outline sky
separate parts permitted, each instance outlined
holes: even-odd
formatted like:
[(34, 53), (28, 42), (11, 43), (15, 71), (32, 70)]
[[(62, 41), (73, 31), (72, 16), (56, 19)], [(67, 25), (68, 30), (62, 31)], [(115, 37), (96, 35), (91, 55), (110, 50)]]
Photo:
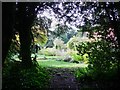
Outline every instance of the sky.
[[(61, 21), (60, 23), (57, 18), (56, 19), (54, 15), (56, 14), (52, 11), (50, 14), (48, 10), (46, 10), (41, 14), (38, 13), (37, 16), (38, 19), (41, 15), (41, 17), (46, 17), (52, 20), (51, 26), (50, 30), (53, 31), (54, 31), (57, 24), (62, 23), (62, 24), (65, 23)], [(73, 30), (77, 31), (79, 29), (74, 26), (72, 26), (68, 23), (66, 23), (66, 25), (73, 28)]]
[[(80, 13), (81, 9), (81, 7), (77, 7), (77, 6), (73, 4), (71, 4), (75, 6), (74, 7), (70, 12), (66, 14), (65, 10), (64, 11), (62, 4), (64, 3), (60, 3), (55, 6), (58, 7), (59, 7), (61, 11), (61, 14), (65, 14), (67, 15), (65, 16), (69, 16), (73, 19), (71, 20), (76, 20), (71, 22), (71, 23), (66, 22), (66, 24), (67, 26), (72, 28), (72, 31), (73, 29), (76, 33), (78, 30), (81, 30), (75, 26), (81, 26), (85, 25), (85, 20), (84, 22), (85, 17), (89, 19), (90, 20), (94, 19), (93, 18), (93, 12), (95, 12), (93, 7), (91, 10), (87, 9), (86, 12), (84, 9), (83, 13)], [(43, 11), (38, 11), (37, 17), (39, 18), (40, 17), (47, 17), (47, 18), (52, 20), (51, 27), (50, 26), (49, 30), (54, 31), (56, 29), (56, 25), (59, 24), (60, 24), (64, 25), (65, 23), (64, 22), (66, 21), (66, 17), (63, 17), (63, 18), (59, 20), (58, 16), (59, 18), (58, 14), (55, 14), (52, 9), (48, 7), (49, 8), (47, 8)], [(86, 37), (88, 35), (86, 34), (82, 35)], [(83, 6), (83, 3), (81, 3), (79, 4)], [(71, 17), (72, 14), (74, 17)], [(78, 9), (75, 9), (76, 8)]]
[[(65, 22), (66, 18), (63, 18), (60, 22), (57, 17), (56, 19), (57, 15), (57, 13), (56, 15), (50, 7), (49, 9), (45, 9), (43, 12), (39, 11), (38, 10), (37, 18), (42, 17), (47, 17), (47, 18), (52, 20), (51, 26), (50, 30), (53, 31), (55, 30), (57, 24), (61, 24), (64, 25), (64, 20)], [(77, 19), (76, 22), (72, 22), (72, 25), (68, 23), (66, 23), (67, 26), (72, 28), (72, 29), (76, 31), (80, 29), (78, 28), (73, 24), (77, 23), (82, 25), (80, 26), (84, 25), (83, 18), (82, 17), (84, 16), (79, 13), (76, 13), (73, 15), (78, 16), (80, 15), (80, 17), (75, 18)], [(63, 9), (63, 14), (64, 12), (63, 7), (61, 2), (58, 6), (62, 11)], [(68, 16), (72, 13), (70, 13), (66, 15), (68, 15)]]

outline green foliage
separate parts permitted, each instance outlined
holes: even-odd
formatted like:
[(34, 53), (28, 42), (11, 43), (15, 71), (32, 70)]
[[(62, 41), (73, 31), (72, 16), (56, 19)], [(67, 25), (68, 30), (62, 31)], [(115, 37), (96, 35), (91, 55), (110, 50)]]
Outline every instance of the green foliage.
[(83, 57), (83, 61), (86, 63), (88, 63), (89, 59), (89, 57), (87, 53), (86, 53), (81, 57)]
[[(76, 48), (78, 51), (73, 51), (75, 52), (72, 51), (68, 53), (72, 56), (72, 58), (77, 61), (82, 61), (86, 63), (87, 63), (88, 59), (87, 55), (88, 57), (88, 54), (86, 53), (80, 53), (83, 52), (85, 44), (86, 43), (84, 43), (80, 42), (82, 43), (77, 43), (77, 45), (73, 47), (77, 47)], [(77, 46), (79, 45), (79, 49)]]
[(78, 53), (83, 55), (89, 53), (89, 47), (87, 43), (90, 43), (88, 42), (84, 42), (80, 43), (76, 46)]
[(78, 51), (73, 51), (75, 50), (68, 49), (67, 52), (68, 56), (69, 55), (74, 59), (72, 60), (79, 61), (83, 61), (84, 63), (88, 63), (88, 60), (89, 58), (87, 53), (83, 54), (83, 55), (78, 53)]
[(47, 38), (47, 33), (46, 28), (45, 30), (42, 26), (38, 25), (39, 26), (35, 25), (30, 29), (32, 29), (32, 33), (34, 41), (34, 43), (37, 43), (41, 45), (42, 46), (43, 46), (47, 43), (48, 37)]
[(5, 60), (5, 64), (8, 63), (9, 63), (13, 60), (13, 56), (20, 52), (20, 48), (19, 39), (19, 35), (14, 35), (14, 38), (13, 38), (9, 49)]
[[(82, 81), (85, 85), (86, 82), (97, 82), (95, 83), (99, 86), (97, 87), (101, 87), (101, 85), (104, 87), (106, 87), (106, 82), (108, 86), (109, 83), (111, 87), (114, 87), (116, 82), (119, 78), (117, 74), (118, 74), (117, 71), (118, 70), (117, 67), (118, 60), (117, 59), (117, 54), (119, 50), (120, 49), (118, 49), (113, 45), (115, 44), (111, 44), (111, 43), (104, 40), (102, 40), (89, 43), (91, 42), (82, 43), (79, 45), (77, 47), (78, 52), (84, 56), (83, 54), (87, 53), (86, 54), (88, 55), (84, 55), (88, 57), (88, 66), (87, 68), (78, 70), (75, 75), (78, 80), (82, 83)], [(88, 86), (90, 87), (89, 84)]]
[(3, 68), (3, 89), (13, 89), (17, 88), (21, 89), (30, 88), (36, 89), (47, 88), (49, 84), (49, 78), (50, 78), (48, 74), (49, 74), (45, 69), (38, 66), (34, 66), (31, 68), (27, 69), (23, 68), (21, 64), (17, 62), (15, 63), (13, 63), (7, 67)]
[(89, 62), (90, 63), (89, 66), (91, 68), (96, 72), (101, 73), (105, 73), (117, 67), (115, 67), (117, 64), (116, 56), (116, 52), (115, 48), (111, 48), (110, 43), (105, 41), (96, 41), (98, 42), (94, 42), (90, 44), (90, 50), (91, 52), (89, 56), (90, 57)]
[(80, 37), (76, 37), (74, 36), (71, 38), (70, 39), (67, 43), (67, 47), (70, 49), (76, 50), (75, 49), (76, 45), (80, 42)]
[(93, 80), (91, 76), (91, 75), (88, 70), (90, 69), (87, 68), (79, 68), (77, 71), (76, 69), (75, 76), (77, 79), (78, 80), (82, 83), (83, 82), (89, 81)]
[(73, 60), (78, 61), (83, 61), (83, 57), (80, 55), (78, 55), (76, 53), (72, 54), (72, 56)]
[(85, 55), (74, 53), (70, 55), (72, 56), (72, 58), (76, 61), (83, 61), (84, 63), (88, 63), (89, 57), (88, 59), (88, 54), (83, 54)]
[(66, 49), (66, 45), (65, 45), (63, 40), (60, 38), (55, 38), (54, 42), (53, 40), (54, 46), (55, 48), (61, 50), (62, 49)]
[(42, 55), (51, 56), (62, 56), (63, 57), (67, 55), (67, 54), (64, 50), (60, 50), (53, 47), (54, 48), (51, 48), (41, 49), (38, 53)]
[[(112, 70), (105, 73), (100, 73), (96, 72), (92, 69), (90, 69), (87, 67), (85, 68), (80, 68), (76, 70), (75, 75), (75, 76), (80, 83), (85, 84), (89, 82), (92, 83), (93, 82), (97, 84), (99, 86), (96, 88), (100, 87), (101, 89), (101, 86), (104, 82), (106, 85), (106, 81), (108, 85), (109, 83), (107, 82), (111, 82), (114, 84), (112, 85), (116, 85), (113, 83), (119, 82), (115, 80), (119, 80), (119, 75), (118, 77), (116, 69), (112, 69)], [(102, 86), (107, 87), (105, 85)]]
[(47, 43), (48, 37), (47, 39), (47, 35), (42, 34), (37, 38), (36, 43), (41, 44), (39, 45), (43, 46)]
[(89, 68), (94, 70), (94, 72), (100, 73), (104, 73), (109, 72), (107, 71), (114, 69), (112, 68), (116, 68), (115, 66), (117, 65), (116, 54), (116, 50), (115, 48), (111, 48), (111, 44), (108, 42), (104, 40), (100, 41), (99, 41), (88, 43), (90, 42), (85, 43), (81, 43), (83, 44), (77, 46), (77, 51), (78, 49), (79, 54), (83, 54), (87, 53), (89, 57)]
[(48, 56), (55, 56), (56, 55), (56, 51), (58, 51), (54, 48), (45, 48), (47, 49), (42, 49), (39, 51), (39, 55), (40, 54)]
[(67, 43), (67, 47), (70, 49), (76, 50), (76, 46), (80, 45), (86, 42), (90, 41), (90, 38), (89, 40), (86, 36), (86, 39), (85, 37), (83, 38), (78, 36), (74, 36), (71, 38), (70, 39)]
[(10, 63), (12, 59), (12, 56), (15, 54), (10, 50), (9, 50), (5, 60), (5, 65), (8, 63)]

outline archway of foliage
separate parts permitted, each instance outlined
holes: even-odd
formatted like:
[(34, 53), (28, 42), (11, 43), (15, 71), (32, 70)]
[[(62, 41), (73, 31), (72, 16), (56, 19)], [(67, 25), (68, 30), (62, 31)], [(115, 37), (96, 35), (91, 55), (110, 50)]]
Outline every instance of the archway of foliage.
[[(38, 4), (24, 3), (25, 4), (19, 3), (17, 4), (14, 12), (17, 12), (16, 17), (17, 15), (17, 22), (13, 23), (17, 28), (20, 34), (21, 48), (21, 52), (23, 63), (31, 63), (31, 60), (30, 55), (31, 57), (30, 46), (31, 42), (30, 35), (30, 27), (34, 19), (36, 12), (38, 12), (38, 14), (42, 14), (45, 11), (47, 11), (51, 13), (55, 18), (53, 19), (57, 18), (61, 25), (62, 24), (68, 25), (70, 26), (74, 26), (78, 28), (82, 31), (87, 31), (91, 34), (89, 37), (93, 36), (93, 32), (96, 31), (99, 35), (104, 36), (100, 38), (102, 39), (106, 39), (105, 43), (108, 40), (110, 40), (106, 38), (107, 29), (108, 31), (110, 27), (111, 28), (115, 30), (113, 32), (116, 38), (117, 39), (113, 40), (117, 42), (117, 47), (115, 48), (119, 48), (120, 46), (120, 36), (119, 29), (120, 15), (119, 3), (115, 3), (111, 2), (110, 3), (106, 2), (105, 3), (93, 2), (88, 3), (86, 2), (62, 2), (64, 3), (58, 2), (42, 2)], [(118, 62), (117, 67), (119, 72), (120, 70), (119, 50), (117, 50), (117, 58), (116, 62)], [(14, 26), (10, 24), (12, 29), (13, 29), (12, 26)], [(26, 23), (24, 23), (24, 20), (26, 20)], [(6, 21), (8, 20), (4, 17)], [(112, 42), (111, 40), (107, 42)], [(23, 48), (27, 47), (26, 48), (26, 49)], [(27, 39), (24, 39), (25, 38)]]

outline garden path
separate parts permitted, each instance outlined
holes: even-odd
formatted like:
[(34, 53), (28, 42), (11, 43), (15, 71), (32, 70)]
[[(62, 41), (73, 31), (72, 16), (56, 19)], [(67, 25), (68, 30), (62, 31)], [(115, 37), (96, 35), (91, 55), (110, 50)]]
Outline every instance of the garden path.
[(55, 90), (60, 90), (69, 89), (74, 90), (78, 90), (78, 84), (76, 79), (74, 75), (73, 74), (74, 71), (70, 70), (72, 69), (67, 69), (62, 68), (58, 69), (54, 69), (53, 71), (54, 73), (53, 72), (52, 77), (50, 81), (50, 88), (54, 89)]

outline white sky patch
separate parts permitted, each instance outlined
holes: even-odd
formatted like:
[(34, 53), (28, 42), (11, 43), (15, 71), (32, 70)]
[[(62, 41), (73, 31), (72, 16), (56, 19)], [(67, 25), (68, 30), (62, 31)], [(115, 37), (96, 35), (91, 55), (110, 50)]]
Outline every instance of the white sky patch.
[(79, 29), (74, 26), (72, 26), (68, 23), (66, 23), (67, 26), (72, 28), (73, 30), (77, 31)]
[(71, 28), (77, 32), (77, 30), (80, 30), (74, 26), (71, 26)]
[(58, 23), (58, 21), (54, 18), (52, 18), (52, 20), (51, 27), (55, 27)]
[(82, 27), (85, 23), (86, 22), (81, 22), (80, 24)]
[(63, 9), (62, 2), (61, 4), (60, 2), (59, 7), (62, 11)]
[(37, 14), (37, 18), (41, 17), (40, 16), (40, 14)]
[(49, 28), (50, 31), (54, 31), (56, 29), (52, 27), (53, 28)]
[(74, 14), (74, 16), (78, 16), (78, 14)]
[(73, 13), (68, 13), (67, 16), (71, 16), (72, 14)]
[[(58, 23), (58, 21), (55, 17), (54, 15), (56, 14), (52, 11), (45, 10), (42, 14), (37, 14), (37, 18), (42, 17), (47, 17), (47, 18), (52, 20), (51, 27), (54, 28), (55, 28), (55, 27)], [(52, 28), (52, 30), (53, 30), (53, 29)]]
[[(50, 8), (48, 9), (47, 9), (42, 12), (43, 11), (38, 11), (37, 17), (39, 18), (40, 17), (47, 17), (47, 18), (52, 20), (51, 27), (50, 26), (49, 30), (54, 31), (56, 29), (56, 25), (59, 24), (65, 25), (64, 24), (64, 23), (66, 19), (67, 18), (64, 18), (59, 21), (58, 15), (54, 13), (52, 9)], [(78, 25), (83, 26), (85, 24), (83, 16), (88, 13), (89, 13), (89, 10), (85, 11), (84, 10), (84, 14), (78, 13), (78, 11), (74, 12), (74, 10), (71, 11), (71, 12), (66, 15), (68, 16), (72, 16), (70, 15), (75, 14), (73, 15), (77, 17), (75, 18), (70, 17), (74, 20), (76, 21), (74, 22), (69, 23), (71, 24), (68, 23), (66, 24), (67, 26), (72, 28), (72, 29), (76, 31), (79, 29), (74, 25), (77, 25), (80, 26)], [(62, 14), (65, 13), (65, 10), (63, 10), (63, 7), (61, 2), (58, 6), (62, 11)], [(92, 14), (90, 14), (92, 13), (88, 14), (88, 19), (92, 19)]]
[(91, 20), (92, 18), (92, 14), (89, 14), (89, 15), (88, 19)]

